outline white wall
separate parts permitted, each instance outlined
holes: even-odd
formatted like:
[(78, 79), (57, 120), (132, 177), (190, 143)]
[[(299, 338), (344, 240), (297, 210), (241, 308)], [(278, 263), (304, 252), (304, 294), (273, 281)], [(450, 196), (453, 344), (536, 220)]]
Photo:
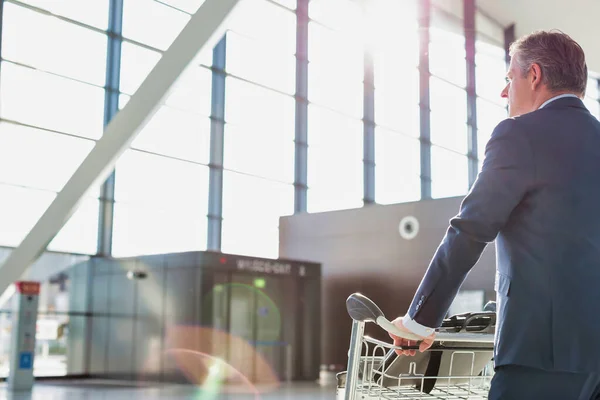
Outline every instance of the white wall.
[[(476, 8), (496, 22), (499, 28), (515, 24), (515, 33), (517, 37), (539, 30), (558, 29), (568, 34), (576, 40), (585, 51), (588, 63), (588, 69), (596, 74), (600, 74), (600, 48), (597, 44), (597, 39), (600, 35), (600, 25), (598, 21), (600, 17), (600, 0), (573, 0), (565, 1), (537, 0), (476, 0)], [(442, 9), (459, 19), (463, 18), (463, 0), (431, 0), (435, 8)], [(476, 22), (477, 30), (497, 37), (496, 30), (485, 18), (478, 18)]]
[(558, 29), (570, 35), (581, 45), (586, 54), (589, 70), (600, 74), (600, 49), (597, 43), (600, 32), (600, 25), (598, 21), (600, 17), (600, 1), (594, 0), (577, 0), (561, 1), (539, 0), (477, 0), (477, 7), (505, 26), (515, 23), (516, 35), (518, 37), (539, 29), (545, 30)]

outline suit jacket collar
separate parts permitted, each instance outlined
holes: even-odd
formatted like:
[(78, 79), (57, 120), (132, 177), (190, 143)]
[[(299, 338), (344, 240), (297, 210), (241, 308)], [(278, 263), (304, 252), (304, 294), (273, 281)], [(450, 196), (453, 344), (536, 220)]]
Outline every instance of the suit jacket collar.
[(587, 110), (586, 106), (581, 99), (573, 97), (564, 97), (552, 101), (544, 106), (542, 109), (570, 108), (581, 108)]

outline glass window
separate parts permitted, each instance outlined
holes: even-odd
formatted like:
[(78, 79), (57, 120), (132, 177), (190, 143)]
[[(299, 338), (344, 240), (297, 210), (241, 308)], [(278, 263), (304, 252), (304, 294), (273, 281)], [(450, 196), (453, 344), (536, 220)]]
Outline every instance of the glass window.
[(206, 47), (200, 51), (192, 61), (190, 64), (193, 65), (202, 65), (208, 67), (212, 66), (213, 62), (213, 49)]
[(495, 44), (488, 41), (480, 40), (476, 40), (475, 47), (476, 55), (484, 55), (496, 59), (500, 59), (505, 60), (505, 50), (502, 44)]
[[(207, 235), (207, 202), (196, 204), (193, 208), (180, 206), (174, 202), (170, 208), (158, 208), (151, 202), (139, 204), (130, 204), (116, 202), (114, 212), (113, 255), (117, 257), (123, 257), (139, 255), (170, 253), (189, 251), (201, 251), (206, 249)], [(208, 187), (207, 176), (205, 182), (197, 181), (198, 186)]]
[(441, 198), (465, 195), (468, 191), (468, 157), (437, 146), (432, 146), (431, 151), (432, 187), (432, 198)]
[(76, 170), (94, 146), (94, 141), (86, 140), (4, 122), (0, 122), (0, 182), (29, 187), (54, 191), (60, 191)]
[(128, 102), (130, 100), (131, 96), (123, 94), (121, 94), (120, 93), (118, 102), (119, 104), (119, 110), (123, 109)]
[[(482, 10), (476, 8), (475, 15), (475, 24), (477, 31), (477, 36), (481, 38), (480, 42), (484, 44), (490, 43), (493, 45), (499, 45), (503, 50), (504, 36), (504, 27)], [(480, 49), (476, 49), (477, 52)]]
[(97, 139), (102, 135), (104, 114), (104, 89), (12, 64), (7, 62), (3, 62), (0, 78), (0, 114), (3, 119), (8, 119), (75, 135)]
[(597, 118), (599, 118), (600, 109), (600, 105), (596, 99), (593, 99), (589, 97), (585, 97), (583, 101), (586, 107), (590, 112), (593, 115)]
[(180, 33), (190, 19), (190, 15), (165, 5), (153, 0), (125, 0), (123, 8), (123, 27), (122, 32), (123, 36), (141, 43), (146, 44), (161, 50), (166, 50)]
[[(115, 201), (137, 204), (153, 204), (159, 208), (169, 208), (175, 206), (182, 209), (190, 207), (203, 209), (201, 205), (207, 202), (207, 192), (208, 186), (204, 185), (206, 181), (207, 167), (205, 166), (133, 150), (127, 150), (118, 161), (116, 166)], [(200, 212), (205, 215), (205, 211)]]
[(295, 120), (295, 103), (293, 98), (275, 92), (235, 78), (228, 77), (226, 83), (226, 105), (225, 118), (228, 122), (225, 127), (224, 163), (226, 168), (288, 182), (293, 182), (294, 151), (293, 147)]
[(210, 116), (211, 112), (212, 84), (212, 74), (209, 69), (202, 67), (189, 68), (178, 78), (170, 92), (165, 99), (165, 104), (176, 109), (187, 111), (194, 113), (198, 113), (204, 116)]
[(99, 216), (99, 200), (92, 198), (84, 198), (75, 212), (51, 242), (48, 246), (48, 250), (89, 254), (95, 254), (97, 249), (98, 220)]
[(159, 61), (161, 57), (161, 53), (146, 49), (128, 42), (123, 42), (122, 47), (120, 81), (120, 90), (126, 94), (133, 95)]
[(376, 68), (375, 111), (375, 122), (388, 128), (397, 130), (409, 136), (418, 137), (420, 132), (420, 112), (419, 101), (420, 97), (419, 86), (419, 73), (417, 69), (413, 69), (405, 74), (398, 72), (396, 76), (392, 74), (386, 75), (386, 79), (378, 79), (377, 74), (378, 70)]
[(385, 68), (392, 74), (397, 71), (416, 68), (419, 64), (419, 45), (417, 11), (415, 1), (370, 1), (364, 3), (365, 10), (364, 14), (366, 40), (369, 51), (374, 55), (375, 63), (379, 69)]
[(225, 128), (224, 164), (227, 169), (238, 171), (262, 177), (290, 183), (294, 182), (294, 164), (295, 150), (293, 138), (288, 135), (283, 135), (280, 130), (274, 129), (254, 128), (250, 126), (243, 126), (227, 124)]
[(127, 150), (119, 160), (116, 167), (115, 202), (115, 216), (113, 240), (114, 256), (120, 256), (191, 250), (202, 250), (206, 245), (206, 216), (208, 208), (208, 167), (191, 163), (148, 154), (133, 150)]
[(176, 110), (169, 107), (163, 106), (153, 116), (139, 133), (130, 147), (192, 161), (208, 164), (210, 151), (210, 119), (204, 116)]
[(417, 66), (412, 66), (407, 63), (405, 59), (399, 59), (382, 55), (374, 59), (374, 85), (376, 89), (383, 90), (387, 88), (392, 87), (396, 90), (396, 94), (409, 97), (412, 102), (419, 102), (419, 71)]
[(295, 10), (297, 5), (297, 0), (272, 0), (290, 9)]
[(256, 82), (261, 84), (293, 95), (295, 91), (295, 73), (296, 59), (293, 54), (286, 54), (276, 53), (265, 43), (242, 36), (234, 32), (227, 33), (227, 45), (226, 68), (228, 73)]
[(485, 152), (485, 147), (495, 128), (499, 123), (508, 117), (507, 109), (505, 107), (501, 107), (478, 97), (476, 106), (477, 108), (478, 146), (478, 159), (482, 160)]
[(54, 14), (63, 16), (95, 27), (104, 30), (108, 29), (109, 4), (110, 0), (87, 0), (83, 1), (79, 0), (22, 0), (22, 2), (50, 11)]
[(195, 13), (198, 9), (204, 2), (206, 0), (161, 0), (161, 2), (169, 5), (191, 14)]
[[(296, 17), (294, 13), (267, 0), (246, 0), (239, 3), (239, 7), (233, 15), (228, 25), (231, 30), (262, 42), (271, 49), (274, 54), (295, 54), (296, 48)], [(257, 23), (257, 21), (268, 21), (268, 23)]]
[(589, 97), (593, 99), (599, 99), (600, 95), (598, 87), (598, 80), (593, 78), (589, 78), (587, 82), (586, 91), (586, 97)]
[(309, 5), (309, 17), (333, 29), (349, 31), (356, 30), (362, 18), (362, 11), (359, 2), (348, 0), (310, 0)]
[(382, 204), (388, 204), (420, 200), (421, 196), (420, 163), (420, 141), (388, 130), (377, 127), (375, 131), (375, 174), (375, 186), (376, 202)]
[(228, 171), (224, 171), (223, 182), (223, 216), (222, 239), (222, 252), (276, 258), (278, 254), (278, 232), (279, 216), (293, 214), (294, 193), (293, 186)]
[(430, 80), (431, 130), (431, 143), (466, 154), (468, 148), (467, 135), (467, 98), (466, 91), (444, 81), (432, 76)]
[(501, 105), (505, 104), (506, 100), (501, 97), (501, 93), (507, 84), (505, 79), (507, 71), (505, 61), (503, 57), (492, 57), (482, 54), (476, 54), (475, 60), (476, 64), (476, 89), (477, 95)]
[(430, 42), (429, 46), (430, 68), (431, 73), (457, 85), (462, 87), (466, 87), (466, 64), (465, 41), (464, 36), (443, 30), (434, 28), (430, 28)]
[(2, 200), (2, 207), (0, 207), (0, 241), (0, 245), (14, 247), (18, 246), (55, 198), (56, 193), (0, 184), (0, 197)]
[(309, 144), (308, 155), (308, 212), (314, 212), (361, 207), (363, 203), (363, 127), (361, 120), (349, 118), (340, 114), (309, 104), (308, 115), (308, 140)]
[(295, 104), (293, 98), (232, 77), (226, 77), (225, 116), (225, 121), (245, 126), (250, 125), (255, 129), (265, 129), (278, 130), (282, 136), (294, 138)]
[[(7, 2), (4, 6), (4, 13), (2, 53), (3, 58), (62, 75), (92, 83), (101, 86), (105, 84), (106, 55), (107, 39), (106, 35), (15, 5)], [(31, 34), (35, 30), (35, 35)]]
[(338, 110), (355, 117), (362, 118), (363, 104), (364, 56), (362, 44), (354, 42), (351, 37), (344, 37), (339, 33), (311, 22), (309, 22), (309, 46), (308, 96), (310, 101)]

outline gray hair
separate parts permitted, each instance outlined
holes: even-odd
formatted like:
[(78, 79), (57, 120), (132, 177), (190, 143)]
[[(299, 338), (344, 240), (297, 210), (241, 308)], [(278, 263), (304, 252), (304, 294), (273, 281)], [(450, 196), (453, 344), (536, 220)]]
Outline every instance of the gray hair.
[(510, 47), (510, 56), (515, 57), (515, 61), (525, 76), (533, 64), (538, 64), (542, 72), (542, 83), (546, 85), (551, 92), (570, 91), (584, 96), (586, 90), (588, 74), (584, 51), (578, 43), (567, 35), (559, 31), (536, 31), (517, 40)]

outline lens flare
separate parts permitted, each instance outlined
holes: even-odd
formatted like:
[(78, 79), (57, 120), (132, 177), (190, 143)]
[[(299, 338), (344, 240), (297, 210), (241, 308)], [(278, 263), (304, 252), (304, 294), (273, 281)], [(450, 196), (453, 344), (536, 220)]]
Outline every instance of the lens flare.
[[(220, 394), (231, 391), (231, 387), (223, 387), (227, 381), (231, 382), (240, 381), (243, 383), (243, 387), (236, 390), (245, 393), (249, 393), (253, 394), (255, 399), (260, 399), (260, 393), (245, 375), (224, 361), (208, 354), (186, 349), (172, 349), (167, 352), (180, 360), (187, 358), (187, 362), (195, 359), (195, 368), (190, 368), (186, 369), (188, 377), (192, 378), (189, 372), (196, 372), (194, 377), (198, 389), (196, 398), (200, 400), (213, 400), (218, 398)], [(202, 377), (198, 376), (198, 371), (202, 371)]]
[(261, 388), (260, 392), (269, 391), (278, 387), (280, 383), (278, 377), (267, 360), (246, 340), (226, 332), (207, 327), (175, 326), (168, 329), (165, 342), (167, 363), (171, 372), (178, 372), (184, 375), (189, 382), (197, 386), (202, 400), (211, 400), (216, 398), (217, 394), (226, 393), (234, 393), (253, 394), (256, 399), (259, 393), (258, 386)]
[(268, 282), (264, 279), (255, 279), (254, 285), (239, 283), (229, 283), (217, 284), (203, 297), (202, 306), (203, 315), (210, 316), (210, 321), (205, 319), (204, 323), (219, 329), (225, 329), (228, 325), (227, 317), (230, 321), (235, 321), (235, 326), (242, 321), (255, 322), (257, 331), (255, 340), (259, 342), (274, 342), (280, 340), (282, 326), (280, 309), (272, 299), (262, 289), (266, 289)]

